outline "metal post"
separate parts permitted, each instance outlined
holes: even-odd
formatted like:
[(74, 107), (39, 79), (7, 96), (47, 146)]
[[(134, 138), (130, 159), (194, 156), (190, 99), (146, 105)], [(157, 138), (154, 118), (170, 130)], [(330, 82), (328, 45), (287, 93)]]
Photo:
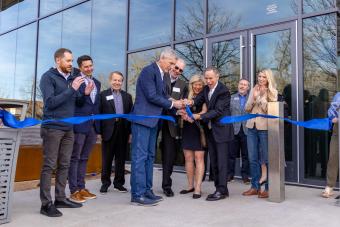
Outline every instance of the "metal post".
[[(278, 203), (285, 201), (285, 165), (284, 142), (284, 121), (277, 119), (268, 119), (268, 160), (269, 162), (268, 167), (269, 189), (269, 201)], [(268, 114), (271, 115), (283, 117), (284, 113), (283, 102), (268, 102)]]

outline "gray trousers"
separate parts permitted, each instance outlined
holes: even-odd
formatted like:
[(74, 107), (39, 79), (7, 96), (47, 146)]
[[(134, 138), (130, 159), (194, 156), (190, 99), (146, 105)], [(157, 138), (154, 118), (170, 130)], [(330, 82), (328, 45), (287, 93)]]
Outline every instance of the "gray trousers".
[(41, 136), (43, 140), (43, 164), (41, 172), (40, 185), (40, 198), (43, 206), (52, 201), (51, 194), (51, 180), (53, 171), (56, 170), (55, 195), (55, 200), (64, 201), (66, 197), (65, 192), (66, 182), (67, 184), (68, 171), (73, 148), (74, 136), (73, 130), (65, 131), (55, 129), (41, 128)]
[(338, 124), (334, 124), (333, 128), (333, 132), (331, 138), (330, 147), (329, 158), (327, 166), (327, 186), (331, 187), (335, 187), (338, 174), (339, 162), (339, 148), (338, 129)]

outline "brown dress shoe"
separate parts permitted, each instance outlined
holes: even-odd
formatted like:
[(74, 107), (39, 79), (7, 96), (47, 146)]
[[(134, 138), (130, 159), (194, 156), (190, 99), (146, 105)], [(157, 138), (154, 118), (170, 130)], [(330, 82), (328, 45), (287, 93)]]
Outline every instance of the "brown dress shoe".
[(247, 196), (258, 195), (259, 193), (259, 191), (253, 188), (250, 188), (250, 189), (242, 193), (243, 196)]
[(78, 191), (74, 192), (72, 195), (71, 193), (69, 200), (70, 198), (70, 201), (77, 203), (82, 203), (86, 202), (86, 199), (82, 197), (81, 193)]
[(95, 199), (97, 196), (95, 194), (91, 193), (86, 189), (81, 189), (83, 190), (79, 190), (81, 191), (79, 192), (84, 199)]
[(262, 191), (259, 192), (258, 197), (259, 198), (268, 198), (269, 196), (269, 195), (268, 191), (264, 190), (265, 191), (260, 192)]

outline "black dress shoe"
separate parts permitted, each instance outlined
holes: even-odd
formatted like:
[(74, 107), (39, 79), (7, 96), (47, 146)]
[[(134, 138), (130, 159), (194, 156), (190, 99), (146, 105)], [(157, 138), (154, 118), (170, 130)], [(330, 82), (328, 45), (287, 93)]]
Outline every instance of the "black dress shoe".
[(66, 200), (60, 201), (56, 200), (54, 204), (56, 206), (54, 207), (61, 208), (79, 208), (83, 206), (81, 203), (77, 203), (73, 202), (68, 199), (64, 199)]
[(187, 194), (193, 192), (194, 192), (194, 188), (193, 188), (189, 190), (182, 190), (181, 189), (180, 194)]
[(227, 198), (226, 197), (226, 195), (221, 193), (217, 191), (215, 193), (208, 195), (209, 196), (205, 199), (208, 201), (215, 201), (223, 199)]
[(193, 199), (197, 199), (201, 198), (201, 194), (195, 194), (194, 192), (193, 197)]
[(171, 188), (167, 188), (169, 189), (164, 189), (163, 192), (167, 197), (173, 197), (174, 195), (174, 193)]
[(109, 186), (107, 185), (102, 185), (100, 189), (100, 193), (104, 194), (108, 192), (108, 190)]
[(40, 213), (49, 217), (58, 217), (62, 216), (62, 214), (55, 206), (52, 202), (49, 203), (45, 205), (42, 205), (41, 208)]

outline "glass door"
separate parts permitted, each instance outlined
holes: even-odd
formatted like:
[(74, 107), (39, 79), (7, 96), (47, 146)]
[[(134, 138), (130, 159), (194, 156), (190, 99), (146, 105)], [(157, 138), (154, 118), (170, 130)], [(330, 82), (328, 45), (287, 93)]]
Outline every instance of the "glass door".
[(247, 50), (246, 46), (247, 40), (247, 33), (245, 32), (235, 34), (211, 39), (208, 40), (208, 54), (207, 58), (208, 62), (208, 65), (212, 65), (216, 67), (221, 73), (220, 80), (227, 85), (231, 93), (237, 92), (237, 87), (239, 79), (243, 77), (248, 78), (246, 70), (248, 69), (244, 63), (247, 58)]
[[(249, 30), (249, 35), (250, 53), (249, 62), (250, 74), (252, 86), (255, 85), (257, 73), (263, 69), (271, 69), (273, 73), (279, 95), (279, 101), (284, 101), (284, 116), (293, 120), (297, 120), (297, 93), (296, 60), (296, 43), (295, 39), (296, 35), (295, 23), (288, 23), (277, 26), (272, 26), (259, 29)], [(286, 180), (296, 182), (297, 180), (297, 165), (298, 135), (297, 128), (288, 123), (284, 123), (284, 142), (285, 146), (286, 172)]]
[[(221, 74), (221, 79), (227, 86), (230, 90), (232, 94), (237, 92), (237, 86), (240, 78), (246, 78), (251, 82), (251, 86), (255, 86), (257, 73), (262, 69), (272, 69), (279, 94), (279, 100), (285, 102), (285, 117), (295, 120), (297, 119), (297, 97), (296, 57), (296, 26), (293, 21), (292, 23), (281, 24), (277, 26), (270, 26), (258, 29), (254, 29), (220, 37), (212, 38), (208, 40), (207, 63), (218, 68)], [(298, 163), (297, 159), (298, 145), (297, 127), (285, 123), (285, 146), (286, 168), (286, 181), (296, 182), (298, 174)], [(236, 175), (240, 176), (240, 161), (238, 158), (235, 170)]]

